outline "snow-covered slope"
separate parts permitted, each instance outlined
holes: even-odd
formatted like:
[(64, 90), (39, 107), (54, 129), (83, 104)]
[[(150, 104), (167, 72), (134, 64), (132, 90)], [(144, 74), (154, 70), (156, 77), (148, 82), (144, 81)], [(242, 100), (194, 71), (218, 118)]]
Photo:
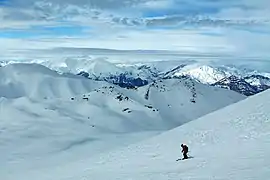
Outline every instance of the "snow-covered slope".
[(50, 70), (50, 69), (38, 64), (11, 64), (0, 68), (0, 97), (12, 98), (25, 97), (25, 96), (37, 99), (52, 98), (61, 98), (65, 97), (67, 98), (73, 96), (77, 94), (82, 94), (93, 90), (98, 87), (100, 87), (105, 84), (108, 84), (105, 82), (99, 82), (91, 80), (86, 79), (82, 77), (68, 74), (61, 75), (54, 71)]
[[(187, 180), (194, 179), (207, 180), (211, 179), (234, 180), (250, 179), (251, 180), (268, 180), (270, 176), (270, 144), (270, 103), (268, 100), (270, 97), (270, 92), (267, 91), (235, 104), (207, 115), (170, 131), (139, 143), (107, 153), (101, 154), (95, 157), (58, 166), (44, 169), (37, 169), (19, 174), (13, 175), (13, 177), (20, 177), (20, 179), (31, 179), (48, 180), (67, 180), (90, 179), (109, 180), (124, 179), (157, 180), (171, 179), (169, 180)], [(180, 143), (185, 143), (190, 146), (190, 151), (189, 155), (194, 158), (183, 161), (176, 161), (180, 156)]]
[(199, 117), (203, 115), (228, 105), (228, 99), (230, 103), (236, 102), (242, 98), (238, 93), (231, 92), (227, 90), (221, 88), (213, 87), (199, 83), (192, 79), (188, 77), (183, 77), (178, 79), (170, 79), (160, 80), (138, 89), (139, 94), (142, 94), (144, 98), (144, 104), (151, 105), (149, 106), (159, 110), (159, 113), (163, 119), (175, 121), (175, 125), (180, 125), (191, 120)]
[(119, 146), (127, 145), (155, 135), (185, 123), (217, 109), (242, 100), (247, 97), (231, 91), (197, 83), (190, 79), (169, 79), (161, 81), (136, 89), (126, 89), (101, 81), (96, 81), (69, 74), (59, 74), (41, 65), (35, 64), (12, 64), (0, 68), (0, 163), (0, 179), (16, 179), (26, 177), (29, 170), (41, 169), (64, 165), (76, 161), (92, 157), (99, 153), (109, 151)]

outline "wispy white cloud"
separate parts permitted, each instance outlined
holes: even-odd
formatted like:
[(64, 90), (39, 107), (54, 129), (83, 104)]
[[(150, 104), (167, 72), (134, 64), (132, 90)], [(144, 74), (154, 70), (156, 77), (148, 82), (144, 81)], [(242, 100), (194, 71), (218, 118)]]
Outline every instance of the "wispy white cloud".
[(48, 0), (44, 1), (28, 0), (7, 0), (0, 5), (0, 45), (5, 44), (5, 46), (1, 46), (0, 51), (9, 54), (23, 50), (34, 49), (47, 49), (59, 47), (76, 47), (99, 48), (126, 49), (147, 49), (170, 50), (185, 51), (201, 53), (220, 53), (256, 56), (267, 56), (270, 51), (270, 2), (267, 0), (219, 0), (215, 1), (211, 0)]
[[(158, 26), (176, 24), (192, 25), (192, 24), (204, 26), (223, 25), (238, 25), (261, 24), (269, 23), (270, 6), (268, 0), (260, 0), (255, 2), (250, 0), (230, 1), (221, 0), (215, 1), (203, 0), (199, 1), (189, 0), (89, 0), (58, 0), (50, 1), (22, 0), (10, 0), (8, 2), (9, 6), (4, 6), (0, 7), (0, 18), (2, 21), (9, 22), (4, 27), (10, 26), (12, 28), (17, 25), (29, 24), (38, 24), (41, 22), (46, 23), (68, 21), (79, 23), (84, 23), (89, 20), (92, 23), (119, 23), (125, 25), (154, 25)], [(151, 18), (144, 17), (146, 14), (151, 15)]]

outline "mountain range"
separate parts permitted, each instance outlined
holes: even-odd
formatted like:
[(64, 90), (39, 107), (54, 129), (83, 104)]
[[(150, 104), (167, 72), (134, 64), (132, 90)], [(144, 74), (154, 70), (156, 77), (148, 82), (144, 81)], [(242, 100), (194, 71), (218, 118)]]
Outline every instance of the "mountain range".
[[(67, 59), (59, 61), (31, 61), (31, 63), (38, 63), (47, 67), (60, 73), (74, 74), (97, 81), (104, 81), (126, 88), (130, 88), (141, 87), (163, 79), (175, 79), (187, 76), (198, 82), (209, 85), (229, 89), (248, 96), (256, 94), (270, 88), (270, 73), (266, 72), (261, 72), (254, 70), (233, 66), (207, 65), (190, 61), (182, 62), (184, 61), (162, 61), (143, 63), (132, 63), (128, 64), (118, 63), (111, 63), (108, 61), (101, 58), (92, 60), (84, 59), (77, 60), (75, 59)], [(2, 62), (2, 64), (8, 64), (8, 62)]]

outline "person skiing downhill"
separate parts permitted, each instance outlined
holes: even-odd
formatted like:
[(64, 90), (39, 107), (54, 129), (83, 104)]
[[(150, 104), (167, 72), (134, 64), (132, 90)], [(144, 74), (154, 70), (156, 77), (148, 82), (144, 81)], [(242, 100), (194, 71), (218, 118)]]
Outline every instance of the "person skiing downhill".
[(181, 152), (183, 153), (183, 156), (182, 160), (187, 159), (188, 159), (187, 152), (188, 154), (188, 146), (183, 144), (181, 144), (182, 150)]

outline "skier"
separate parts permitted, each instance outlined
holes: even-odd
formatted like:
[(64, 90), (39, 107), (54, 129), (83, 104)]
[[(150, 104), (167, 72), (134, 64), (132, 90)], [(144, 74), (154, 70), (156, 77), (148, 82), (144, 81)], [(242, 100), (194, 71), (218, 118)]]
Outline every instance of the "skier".
[(181, 144), (182, 150), (181, 152), (183, 153), (183, 156), (182, 160), (187, 159), (188, 159), (187, 152), (188, 154), (188, 146), (183, 144)]

